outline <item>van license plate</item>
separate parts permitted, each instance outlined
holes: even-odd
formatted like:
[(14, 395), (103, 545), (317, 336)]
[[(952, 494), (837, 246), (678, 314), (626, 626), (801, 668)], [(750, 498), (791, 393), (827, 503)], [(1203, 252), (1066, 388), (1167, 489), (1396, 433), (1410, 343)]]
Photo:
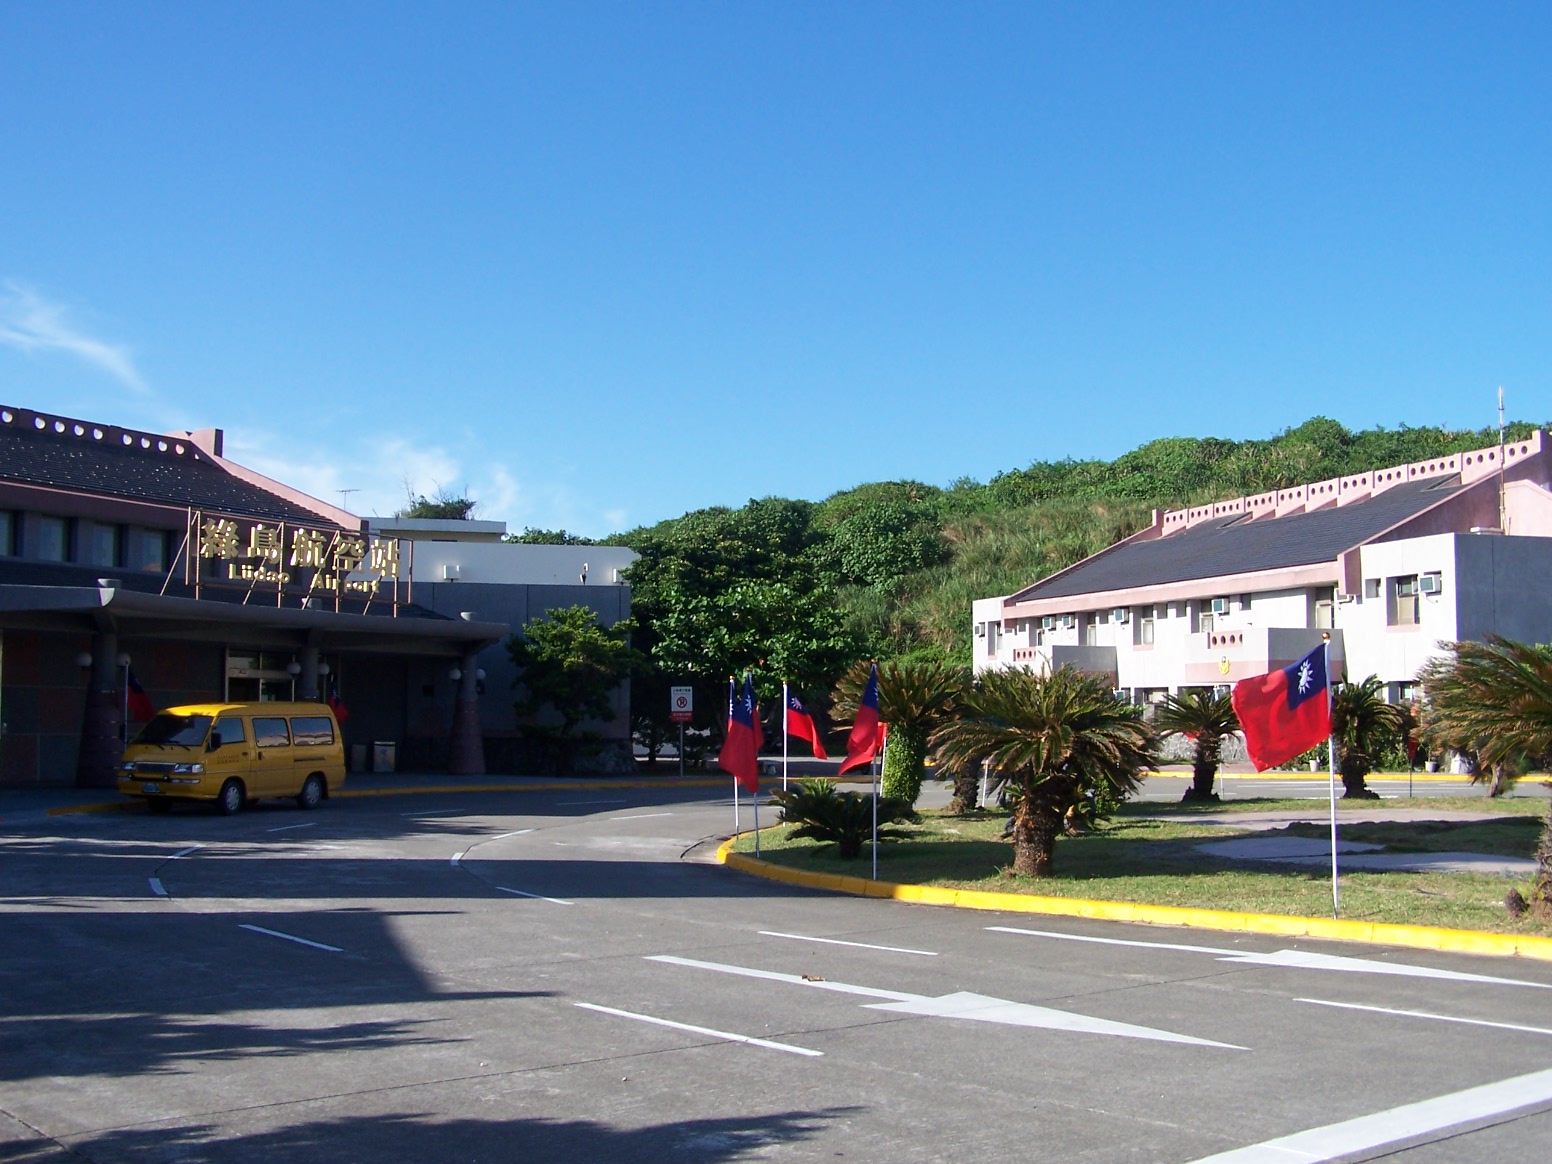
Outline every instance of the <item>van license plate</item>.
[(159, 784), (149, 782), (142, 784), (142, 793), (160, 793), (162, 790)]

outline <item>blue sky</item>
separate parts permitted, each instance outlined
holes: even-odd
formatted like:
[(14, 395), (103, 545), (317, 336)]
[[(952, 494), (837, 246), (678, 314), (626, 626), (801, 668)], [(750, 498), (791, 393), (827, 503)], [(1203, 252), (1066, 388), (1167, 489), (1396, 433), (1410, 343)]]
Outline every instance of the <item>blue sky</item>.
[(1552, 8), (1545, 4), (553, 4), (59, 4), (7, 5), (0, 64), (0, 401), (153, 430), (223, 426), (230, 455), (327, 498), (386, 514), (413, 490), (469, 490), (489, 518), (596, 533), (771, 493), (816, 498), (865, 480), (982, 478), (1036, 459), (1114, 455), (1159, 435), (1265, 436), (1320, 412), (1351, 424), (1490, 424), (1500, 383), (1515, 417), (1552, 418)]

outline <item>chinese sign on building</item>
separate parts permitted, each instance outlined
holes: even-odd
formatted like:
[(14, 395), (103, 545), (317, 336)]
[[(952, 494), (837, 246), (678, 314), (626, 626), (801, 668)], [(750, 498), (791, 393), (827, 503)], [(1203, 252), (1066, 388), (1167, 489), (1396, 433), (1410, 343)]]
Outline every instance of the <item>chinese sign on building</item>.
[[(273, 590), (279, 603), (285, 594), (338, 599), (346, 596), (365, 600), (388, 596), (397, 607), (401, 574), (400, 540), (338, 529), (261, 521), (191, 510), (186, 558), (186, 580), (197, 589), (208, 584), (240, 585), (252, 590)], [(413, 567), (402, 576), (409, 584)]]

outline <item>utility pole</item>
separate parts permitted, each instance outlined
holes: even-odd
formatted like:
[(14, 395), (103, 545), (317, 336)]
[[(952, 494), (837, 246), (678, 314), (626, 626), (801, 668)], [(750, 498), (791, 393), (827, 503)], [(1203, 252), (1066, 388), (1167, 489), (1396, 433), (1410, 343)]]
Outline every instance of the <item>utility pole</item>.
[(1505, 462), (1506, 456), (1504, 396), (1502, 385), (1498, 387), (1498, 409), (1500, 444), (1498, 459), (1499, 479), (1499, 529), (1501, 534), (1507, 535), (1507, 514), (1505, 484)]

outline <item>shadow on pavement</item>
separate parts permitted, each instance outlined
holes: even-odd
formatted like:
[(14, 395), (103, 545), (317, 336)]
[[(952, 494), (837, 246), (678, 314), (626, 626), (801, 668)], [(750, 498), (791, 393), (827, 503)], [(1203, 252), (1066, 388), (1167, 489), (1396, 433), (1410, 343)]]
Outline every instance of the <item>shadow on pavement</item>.
[(539, 1164), (600, 1161), (660, 1164), (663, 1160), (730, 1161), (748, 1158), (778, 1144), (796, 1144), (813, 1138), (827, 1123), (857, 1112), (857, 1108), (833, 1108), (816, 1111), (791, 1111), (736, 1118), (696, 1120), (623, 1129), (588, 1120), (436, 1118), (430, 1115), (397, 1114), (314, 1121), (270, 1131), (222, 1137), (207, 1125), (112, 1131), (70, 1141), (70, 1147), (90, 1160), (135, 1162), (177, 1160), (184, 1164), (253, 1162), (309, 1164), (335, 1160), (369, 1160), (376, 1164), (424, 1164), (435, 1161), (531, 1161)]

